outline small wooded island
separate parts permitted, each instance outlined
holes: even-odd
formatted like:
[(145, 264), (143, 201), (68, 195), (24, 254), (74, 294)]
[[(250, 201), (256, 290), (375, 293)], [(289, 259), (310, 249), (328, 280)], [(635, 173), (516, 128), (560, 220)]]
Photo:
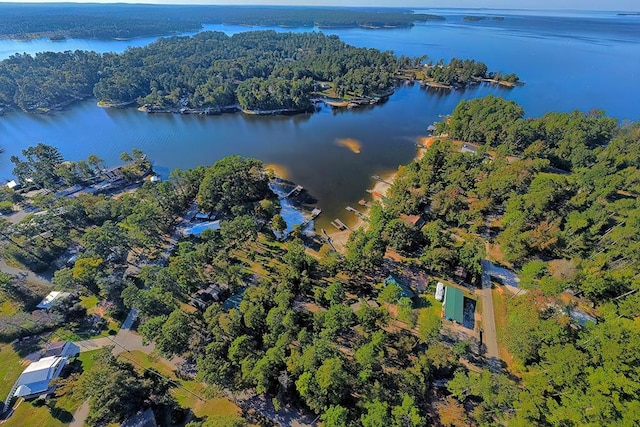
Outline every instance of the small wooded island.
[[(0, 106), (24, 111), (45, 113), (94, 95), (102, 106), (124, 106), (136, 104), (148, 112), (172, 112), (214, 114), (240, 109), (251, 113), (296, 112), (309, 111), (314, 100), (333, 100), (346, 104), (372, 104), (391, 94), (397, 79), (415, 79), (446, 88), (460, 88), (496, 77), (499, 73), (489, 73), (485, 64), (470, 60), (452, 59), (448, 65), (442, 62), (424, 64), (425, 58), (398, 57), (389, 52), (350, 46), (337, 37), (316, 33), (295, 34), (270, 31), (255, 31), (228, 36), (220, 32), (203, 32), (191, 37), (173, 37), (161, 39), (145, 47), (129, 49), (121, 54), (101, 54), (84, 51), (14, 55), (0, 63)], [(510, 75), (515, 83), (518, 76)]]

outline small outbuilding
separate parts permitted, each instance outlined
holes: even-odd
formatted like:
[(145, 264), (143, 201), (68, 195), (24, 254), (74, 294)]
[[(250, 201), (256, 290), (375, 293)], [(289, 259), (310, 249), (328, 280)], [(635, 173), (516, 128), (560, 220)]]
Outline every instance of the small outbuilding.
[(426, 222), (420, 215), (410, 215), (402, 214), (400, 217), (407, 226), (417, 229), (423, 228), (421, 227), (424, 226)]
[(20, 187), (19, 183), (17, 181), (13, 180), (10, 181), (6, 183), (6, 187), (13, 190), (18, 190)]
[(450, 286), (445, 287), (443, 307), (443, 312), (445, 319), (454, 321), (462, 325), (464, 321), (464, 297), (463, 293), (460, 289)]
[(461, 148), (460, 151), (462, 153), (471, 153), (476, 154), (478, 151), (478, 147), (465, 143), (463, 143)]
[(444, 297), (445, 289), (444, 285), (442, 282), (438, 282), (436, 288), (435, 295), (435, 299), (438, 301), (442, 301)]

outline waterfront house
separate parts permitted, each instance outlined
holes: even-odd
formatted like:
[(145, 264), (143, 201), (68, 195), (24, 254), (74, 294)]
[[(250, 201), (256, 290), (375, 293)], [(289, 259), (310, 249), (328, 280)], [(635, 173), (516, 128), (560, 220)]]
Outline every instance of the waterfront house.
[(13, 190), (17, 190), (21, 187), (20, 186), (15, 180), (12, 180), (6, 183), (6, 187)]
[(103, 175), (105, 180), (112, 182), (120, 180), (125, 178), (125, 175), (123, 169), (126, 167), (123, 165), (119, 165), (121, 166), (118, 166), (106, 169), (103, 170)]

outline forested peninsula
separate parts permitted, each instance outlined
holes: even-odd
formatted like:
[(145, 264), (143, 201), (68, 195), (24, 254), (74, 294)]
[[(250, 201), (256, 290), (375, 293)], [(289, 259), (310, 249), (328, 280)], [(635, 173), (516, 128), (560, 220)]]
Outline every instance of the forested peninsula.
[(45, 112), (63, 107), (75, 101), (95, 96), (102, 106), (121, 106), (137, 104), (149, 112), (196, 112), (213, 114), (229, 110), (241, 109), (249, 112), (296, 111), (308, 111), (314, 99), (331, 99), (348, 103), (374, 103), (391, 93), (396, 80), (402, 78), (418, 79), (458, 87), (479, 83), (483, 79), (494, 77), (499, 73), (489, 73), (485, 64), (471, 60), (452, 59), (448, 65), (442, 61), (424, 64), (425, 58), (398, 57), (389, 52), (350, 46), (335, 36), (328, 36), (321, 33), (278, 33), (274, 31), (255, 31), (228, 36), (220, 32), (205, 32), (192, 36), (163, 38), (145, 47), (128, 49), (122, 54), (100, 54), (84, 51), (14, 55), (0, 63), (0, 107), (19, 109), (26, 112)]
[(88, 4), (76, 5), (67, 3), (52, 5), (40, 4), (32, 5), (0, 4), (0, 38), (27, 39), (47, 37), (53, 39), (76, 38), (111, 39), (145, 37), (200, 30), (203, 24), (219, 24), (257, 26), (306, 27), (333, 28), (388, 28), (411, 27), (415, 22), (442, 21), (444, 17), (427, 14), (415, 14), (406, 9), (346, 8), (312, 8), (204, 6), (151, 5), (129, 4), (108, 5)]

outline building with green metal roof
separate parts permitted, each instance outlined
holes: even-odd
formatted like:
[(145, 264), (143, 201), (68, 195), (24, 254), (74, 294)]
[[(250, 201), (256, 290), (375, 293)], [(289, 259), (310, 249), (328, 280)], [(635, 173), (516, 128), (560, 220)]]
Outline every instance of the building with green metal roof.
[(459, 289), (448, 285), (445, 289), (445, 293), (443, 305), (444, 307), (444, 316), (447, 320), (451, 320), (455, 321), (460, 324), (463, 324), (464, 317), (463, 315), (464, 301), (464, 297), (463, 292)]

